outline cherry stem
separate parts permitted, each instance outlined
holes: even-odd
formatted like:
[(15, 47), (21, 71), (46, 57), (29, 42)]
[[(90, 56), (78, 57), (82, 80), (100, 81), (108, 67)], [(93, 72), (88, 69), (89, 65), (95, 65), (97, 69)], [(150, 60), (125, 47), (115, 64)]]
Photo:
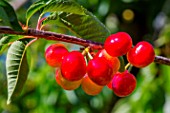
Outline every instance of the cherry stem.
[(126, 63), (125, 70), (129, 70), (128, 69), (131, 65), (129, 62), (127, 65)]
[(132, 69), (133, 65), (129, 63), (125, 66), (125, 70), (128, 70), (129, 73)]
[(42, 26), (41, 28), (42, 22), (47, 18), (45, 17), (43, 18), (39, 18), (38, 21), (36, 28), (37, 30), (41, 30)]
[(83, 50), (82, 54), (90, 59), (90, 60), (93, 59), (93, 58), (89, 51), (90, 51), (91, 48), (89, 46), (87, 47)]
[(33, 43), (39, 39), (37, 38), (36, 38), (32, 40), (25, 46), (27, 47), (31, 45)]
[[(18, 35), (31, 36), (35, 38), (43, 38), (47, 40), (61, 41), (71, 43), (80, 45), (84, 47), (88, 47), (88, 46), (93, 50), (98, 50), (103, 48), (103, 43), (96, 42), (89, 40), (87, 40), (73, 36), (62, 34), (46, 31), (38, 30), (31, 28), (29, 28), (23, 32), (16, 31), (12, 29), (8, 26), (0, 26), (0, 34), (13, 34)], [(165, 57), (159, 56), (155, 56), (155, 58), (154, 62), (157, 63), (161, 64), (170, 65), (170, 59)]]
[(94, 58), (92, 56), (88, 51), (87, 53), (87, 54), (90, 60)]
[(84, 55), (84, 56), (90, 51), (90, 47), (89, 46), (87, 47), (82, 51), (82, 55)]

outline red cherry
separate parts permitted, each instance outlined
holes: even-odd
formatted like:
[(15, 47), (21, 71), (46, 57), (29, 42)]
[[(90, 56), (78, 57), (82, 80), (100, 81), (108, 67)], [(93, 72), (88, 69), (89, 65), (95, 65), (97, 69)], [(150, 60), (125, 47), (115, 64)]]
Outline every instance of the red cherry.
[(87, 68), (87, 73), (90, 79), (97, 84), (100, 85), (104, 86), (105, 85), (111, 80), (113, 71), (112, 67), (107, 63), (109, 62), (107, 62), (103, 59), (99, 57), (95, 58), (89, 61)]
[(46, 61), (50, 66), (55, 67), (60, 67), (61, 65), (61, 61), (62, 63), (63, 56), (67, 55), (69, 52), (68, 51), (63, 44), (54, 44), (50, 45), (46, 50), (45, 53), (45, 57)]
[(118, 73), (113, 76), (112, 83), (112, 88), (115, 94), (116, 95), (120, 97), (124, 97), (129, 95), (135, 90), (136, 86), (136, 81), (137, 83), (135, 76), (130, 73), (126, 70), (126, 71), (122, 73)]
[(125, 32), (118, 32), (118, 33), (110, 35), (106, 40), (104, 44), (104, 47), (107, 53), (112, 56), (115, 57), (121, 56), (125, 54), (129, 51), (132, 46), (132, 40), (130, 36), (130, 35)]
[(59, 69), (57, 70), (56, 71), (56, 81), (58, 84), (59, 85), (64, 89), (67, 90), (74, 90), (78, 88), (80, 86), (82, 79), (77, 81), (69, 81), (64, 78), (61, 73), (61, 70)]
[(102, 91), (103, 87), (103, 86), (98, 85), (95, 83), (89, 78), (87, 74), (86, 74), (83, 79), (81, 85), (84, 92), (89, 95), (96, 95), (100, 93)]
[[(112, 85), (112, 79), (107, 85), (108, 88), (112, 90), (113, 90)], [(113, 76), (114, 76), (114, 75), (113, 74)]]
[(64, 58), (61, 65), (61, 72), (64, 78), (70, 81), (76, 81), (82, 79), (83, 77), (86, 73), (86, 62), (83, 55), (79, 52), (77, 51), (73, 51), (71, 52), (65, 56), (64, 57)]
[(103, 50), (98, 51), (96, 54), (94, 58), (98, 57), (102, 58), (108, 62), (111, 66), (113, 70), (113, 74), (114, 74), (118, 71), (120, 66), (120, 62), (118, 58), (117, 57), (113, 57), (108, 54), (105, 50), (106, 49), (101, 49)]
[(155, 53), (153, 48), (151, 44), (145, 41), (142, 41), (140, 42), (133, 48), (127, 53), (127, 58), (130, 63), (136, 67), (141, 68), (146, 66), (153, 62), (155, 57)]

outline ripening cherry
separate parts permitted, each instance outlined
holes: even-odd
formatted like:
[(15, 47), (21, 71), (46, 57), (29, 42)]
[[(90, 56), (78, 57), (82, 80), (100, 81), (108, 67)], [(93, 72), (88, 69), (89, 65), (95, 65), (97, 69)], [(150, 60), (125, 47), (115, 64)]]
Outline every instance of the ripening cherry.
[(129, 51), (132, 46), (132, 40), (130, 36), (130, 35), (125, 32), (118, 32), (118, 33), (110, 35), (105, 41), (104, 46), (104, 48), (108, 54), (114, 57), (116, 57), (124, 55)]
[(73, 51), (71, 52), (65, 56), (64, 56), (61, 66), (61, 72), (63, 76), (66, 80), (72, 81), (76, 81), (82, 79), (83, 77), (86, 73), (86, 62), (83, 55), (78, 51)]
[(55, 67), (60, 67), (61, 65), (61, 64), (63, 57), (69, 53), (68, 51), (63, 44), (54, 44), (50, 45), (46, 50), (45, 53), (45, 57), (46, 61), (50, 66)]
[(95, 83), (89, 78), (87, 74), (86, 74), (82, 80), (82, 81), (81, 85), (84, 92), (89, 95), (93, 95), (93, 96), (98, 94), (102, 91), (103, 87), (103, 86), (98, 85)]
[(138, 43), (137, 44), (134, 48), (130, 49), (130, 50), (127, 54), (127, 60), (134, 66), (140, 68), (144, 67), (148, 65), (153, 62), (155, 57), (155, 53), (153, 48), (151, 44), (145, 41), (142, 41)]
[(118, 58), (117, 57), (113, 57), (108, 54), (105, 49), (101, 49), (103, 50), (98, 51), (95, 56), (94, 58), (99, 57), (105, 59), (111, 66), (113, 70), (113, 75), (118, 71), (120, 66), (120, 62)]
[(59, 69), (57, 70), (56, 71), (56, 81), (63, 89), (68, 90), (74, 90), (78, 88), (80, 86), (82, 79), (77, 81), (69, 81), (64, 78), (61, 73), (61, 70)]
[(115, 94), (116, 95), (120, 97), (124, 97), (129, 95), (135, 90), (136, 86), (136, 82), (137, 82), (135, 77), (134, 75), (130, 73), (126, 70), (127, 71), (125, 71), (122, 73), (117, 73), (113, 76), (112, 83), (112, 88)]
[(109, 80), (110, 81), (112, 77), (113, 70), (111, 66), (112, 65), (107, 64), (109, 63), (102, 58), (98, 57), (96, 58), (95, 58), (89, 61), (87, 68), (87, 73), (90, 79), (97, 84), (103, 86), (107, 84), (108, 84)]

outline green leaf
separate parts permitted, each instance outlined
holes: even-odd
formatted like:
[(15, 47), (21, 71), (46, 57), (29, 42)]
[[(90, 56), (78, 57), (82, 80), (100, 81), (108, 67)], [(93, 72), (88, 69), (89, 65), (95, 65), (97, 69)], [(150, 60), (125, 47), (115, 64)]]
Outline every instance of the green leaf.
[(75, 14), (79, 14), (81, 15), (85, 14), (84, 12), (84, 8), (80, 6), (80, 5), (75, 2), (71, 0), (53, 0), (47, 1), (43, 0), (45, 1), (39, 1), (30, 6), (30, 7), (27, 11), (26, 17), (27, 19), (27, 26), (28, 24), (29, 19), (33, 16), (31, 15), (33, 15), (38, 11), (42, 11), (41, 16), (45, 13), (48, 12), (56, 12), (54, 11), (61, 12), (67, 12)]
[(26, 16), (27, 20), (27, 24), (28, 26), (28, 22), (31, 17), (38, 11), (40, 10), (47, 5), (44, 1), (39, 1), (31, 5), (27, 11)]
[(26, 45), (21, 41), (17, 41), (13, 43), (10, 47), (7, 54), (6, 65), (7, 76), (8, 86), (8, 97), (7, 104), (10, 104), (12, 100), (13, 101), (16, 97), (18, 97), (22, 90), (27, 78), (29, 70), (28, 64), (26, 56)]
[(20, 25), (19, 25), (17, 17), (14, 10), (11, 5), (7, 2), (3, 0), (1, 0), (0, 3), (0, 25), (6, 26), (10, 26), (16, 31), (23, 31)]
[(45, 7), (44, 8), (43, 13), (50, 12), (57, 12), (55, 11), (60, 12), (65, 12), (74, 14), (85, 15), (85, 11), (84, 13), (85, 9), (83, 7), (74, 1), (70, 0), (57, 0), (55, 1), (54, 1), (50, 3)]
[(9, 45), (9, 43), (14, 42), (14, 41), (19, 39), (23, 37), (24, 36), (13, 35), (9, 35), (2, 37), (0, 40), (0, 56)]
[[(0, 13), (1, 11), (0, 16), (0, 25), (1, 25), (4, 26), (2, 25), (10, 26), (10, 21), (9, 23), (8, 17), (4, 9), (0, 6)], [(4, 22), (4, 20), (5, 20), (5, 21)]]
[(30, 7), (27, 12), (27, 22), (29, 21), (30, 17), (34, 14), (39, 10), (43, 11), (42, 12), (40, 16), (41, 17), (44, 13), (49, 12), (52, 14), (44, 21), (43, 25), (51, 23), (55, 25), (56, 25), (67, 28), (68, 29), (74, 33), (74, 34), (80, 38), (100, 42), (104, 42), (104, 41), (110, 34), (110, 32), (93, 14), (89, 12), (84, 8), (82, 6), (71, 0), (58, 0), (44, 1), (45, 0), (37, 2)]
[[(62, 27), (68, 28), (63, 22), (59, 16), (60, 15), (56, 12), (53, 12), (55, 13), (51, 13), (42, 23), (42, 26), (45, 26), (47, 24), (56, 25)], [(68, 22), (68, 24), (69, 24), (69, 23)]]
[(85, 11), (86, 15), (82, 15), (67, 13), (56, 13), (56, 12), (49, 16), (43, 23), (43, 25), (50, 24), (56, 25), (67, 28), (68, 29), (74, 33), (74, 34), (80, 38), (81, 38), (98, 42), (104, 42), (105, 39), (110, 35), (110, 31), (98, 20), (93, 14), (87, 11)]

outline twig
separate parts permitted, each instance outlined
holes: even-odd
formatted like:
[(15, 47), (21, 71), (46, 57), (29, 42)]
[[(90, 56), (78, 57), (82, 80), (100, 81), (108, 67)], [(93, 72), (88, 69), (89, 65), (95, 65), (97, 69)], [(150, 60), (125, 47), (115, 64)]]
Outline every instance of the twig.
[[(66, 42), (80, 45), (86, 47), (90, 46), (90, 48), (95, 50), (102, 49), (103, 47), (103, 43), (94, 42), (94, 41), (87, 40), (80, 38), (74, 37), (76, 36), (71, 36), (63, 34), (56, 33), (47, 31), (38, 30), (30, 28), (26, 29), (28, 30), (24, 32), (19, 32), (14, 30), (7, 26), (0, 26), (0, 34), (13, 34), (18, 35), (31, 36), (35, 37), (42, 38), (49, 40), (53, 40)], [(159, 56), (155, 56), (155, 58), (154, 62), (157, 63), (161, 64), (170, 65), (170, 59), (165, 57)]]
[(30, 28), (26, 29), (28, 30), (24, 32), (18, 32), (13, 30), (9, 27), (5, 26), (0, 26), (0, 34), (13, 34), (18, 35), (31, 36), (35, 37), (42, 38), (49, 40), (53, 40), (66, 42), (80, 45), (86, 47), (90, 46), (93, 49), (99, 49), (103, 48), (103, 44), (101, 43), (96, 42), (88, 40), (82, 39), (83, 38), (78, 38), (74, 36), (70, 36), (68, 35), (62, 34), (46, 31), (38, 30)]
[(170, 65), (170, 59), (165, 57), (159, 56), (155, 56), (154, 62), (157, 63), (161, 64)]

